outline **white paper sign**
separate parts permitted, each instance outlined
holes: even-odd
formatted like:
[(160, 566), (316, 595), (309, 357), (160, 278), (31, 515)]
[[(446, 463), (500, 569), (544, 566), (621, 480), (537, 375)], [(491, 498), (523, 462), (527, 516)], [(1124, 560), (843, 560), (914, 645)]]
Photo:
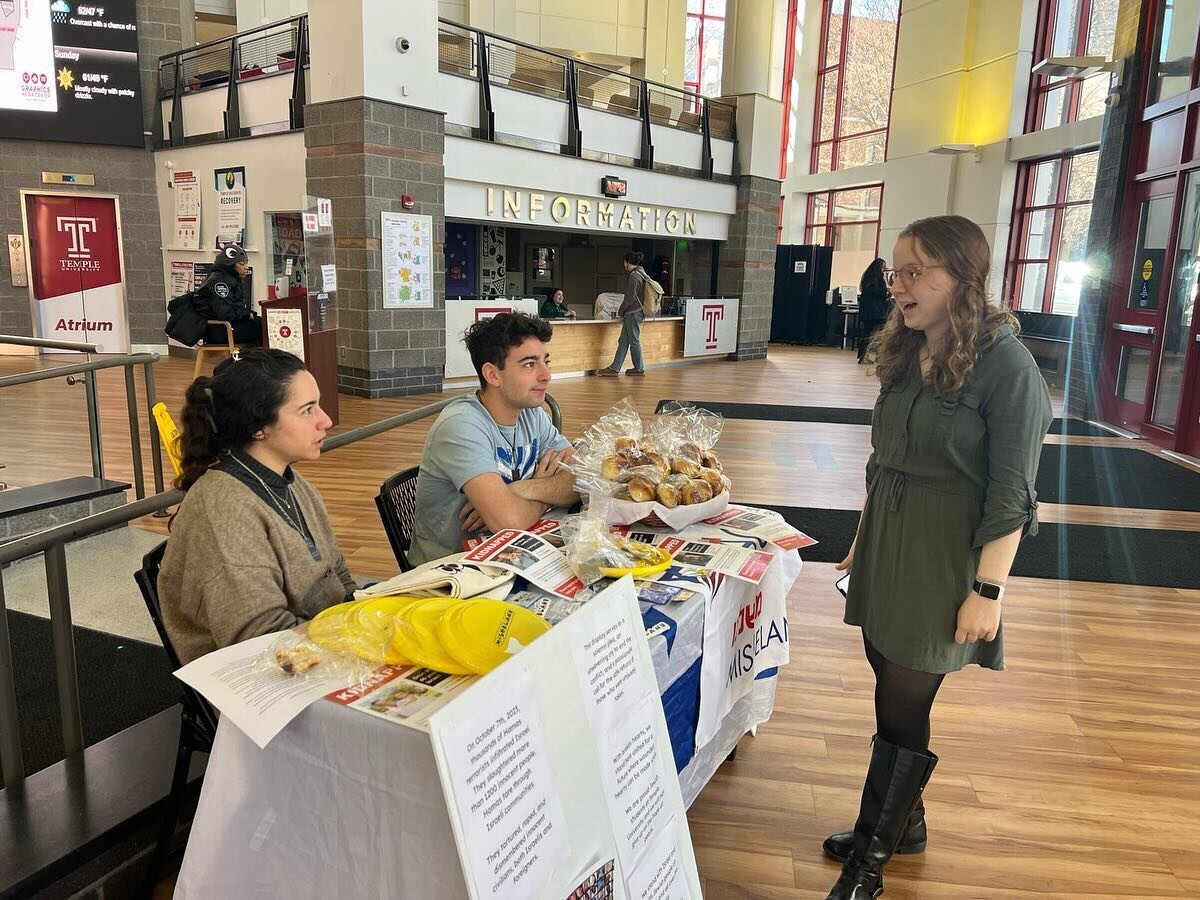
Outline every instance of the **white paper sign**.
[(689, 891), (683, 862), (680, 855), (676, 828), (673, 820), (655, 838), (649, 849), (625, 881), (630, 900), (693, 900)]
[(279, 634), (267, 634), (207, 654), (176, 671), (175, 676), (196, 690), (261, 748), (265, 747), (284, 727), (310, 705), (325, 695), (348, 686), (346, 673), (324, 674), (318, 666), (299, 679), (287, 674), (280, 669), (261, 665), (261, 660), (278, 638)]
[(724, 299), (690, 299), (686, 304), (684, 350), (684, 357), (727, 354), (736, 351), (740, 301), (736, 298)]
[(540, 892), (569, 845), (566, 823), (556, 792), (532, 678), (527, 670), (484, 697), (476, 697), (462, 712), (434, 732), (450, 775), (454, 802), (466, 846), (470, 848), (468, 874), (474, 897), (501, 900), (525, 900)]
[(320, 266), (322, 278), (322, 292), (327, 293), (331, 293), (337, 290), (337, 273), (335, 264), (323, 264)]
[(195, 278), (193, 262), (173, 260), (171, 264), (170, 277), (170, 297), (174, 298), (193, 290)]
[(24, 236), (19, 234), (9, 234), (8, 239), (8, 245), (11, 281), (13, 287), (22, 287), (27, 286), (27, 269), (24, 244)]
[(383, 308), (432, 308), (434, 304), (433, 255), (435, 251), (433, 236), (433, 224), (431, 216), (388, 212), (382, 212), (381, 217), (383, 280)]
[(474, 322), (490, 318), (501, 313), (516, 311), (537, 315), (539, 308), (538, 302), (533, 299), (521, 299), (511, 300), (499, 298), (475, 300), (449, 298), (445, 305), (446, 331), (446, 353), (445, 378), (475, 377), (475, 371), (463, 339), (463, 334)]
[(232, 242), (240, 242), (244, 239), (245, 225), (245, 187), (239, 186), (233, 188), (220, 191), (218, 195), (218, 212), (217, 235), (218, 241)]
[(318, 216), (313, 213), (304, 213), (302, 216), (302, 226), (305, 234), (316, 234), (319, 230)]
[(287, 308), (280, 309), (267, 307), (266, 313), (268, 348), (286, 351), (298, 357), (301, 361), (305, 361), (303, 334), (303, 313), (301, 309)]
[(603, 741), (602, 772), (605, 782), (605, 792), (620, 858), (627, 861), (640, 859), (655, 834), (670, 829), (673, 824), (667, 799), (666, 777), (661, 764), (662, 756), (658, 748), (653, 711), (648, 704), (661, 702), (657, 697), (647, 696), (635, 714), (625, 716), (610, 729), (596, 734)]
[(805, 274), (807, 270), (807, 261), (794, 261), (794, 274)]
[(200, 231), (201, 197), (199, 184), (194, 171), (176, 171), (172, 179), (174, 190), (174, 213), (175, 223), (174, 248), (181, 250), (200, 250)]
[(332, 228), (332, 207), (331, 200), (327, 198), (317, 198), (317, 218), (319, 227), (324, 228)]

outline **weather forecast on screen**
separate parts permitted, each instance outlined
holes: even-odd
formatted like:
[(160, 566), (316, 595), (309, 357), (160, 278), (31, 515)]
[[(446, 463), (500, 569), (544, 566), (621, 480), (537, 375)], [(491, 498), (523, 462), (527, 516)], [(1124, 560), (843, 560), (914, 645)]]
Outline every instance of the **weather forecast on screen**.
[(61, 0), (0, 0), (0, 137), (135, 146), (144, 144), (135, 0), (118, 0), (100, 5)]

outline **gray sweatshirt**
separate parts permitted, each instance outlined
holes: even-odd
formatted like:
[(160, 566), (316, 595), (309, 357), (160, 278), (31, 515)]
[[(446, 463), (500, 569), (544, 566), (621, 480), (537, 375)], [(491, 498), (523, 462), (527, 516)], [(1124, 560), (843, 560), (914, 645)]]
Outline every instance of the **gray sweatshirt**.
[(643, 267), (639, 266), (630, 271), (623, 301), (618, 311), (618, 316), (623, 317), (642, 309), (642, 285), (650, 279)]

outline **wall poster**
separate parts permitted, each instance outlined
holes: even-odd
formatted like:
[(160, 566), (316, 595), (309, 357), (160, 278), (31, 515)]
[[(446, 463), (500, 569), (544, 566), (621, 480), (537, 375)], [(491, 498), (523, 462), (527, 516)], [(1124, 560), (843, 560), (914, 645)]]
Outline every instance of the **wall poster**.
[(388, 212), (382, 212), (383, 308), (430, 308), (434, 307), (433, 260), (433, 224), (431, 216)]

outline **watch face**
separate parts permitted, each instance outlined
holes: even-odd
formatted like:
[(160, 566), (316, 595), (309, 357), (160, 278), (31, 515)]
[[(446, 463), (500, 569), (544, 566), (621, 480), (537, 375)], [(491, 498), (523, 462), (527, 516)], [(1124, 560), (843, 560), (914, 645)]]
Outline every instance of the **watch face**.
[(994, 600), (999, 599), (1001, 592), (1001, 588), (997, 585), (985, 582), (976, 582), (976, 590), (979, 595), (987, 599)]

